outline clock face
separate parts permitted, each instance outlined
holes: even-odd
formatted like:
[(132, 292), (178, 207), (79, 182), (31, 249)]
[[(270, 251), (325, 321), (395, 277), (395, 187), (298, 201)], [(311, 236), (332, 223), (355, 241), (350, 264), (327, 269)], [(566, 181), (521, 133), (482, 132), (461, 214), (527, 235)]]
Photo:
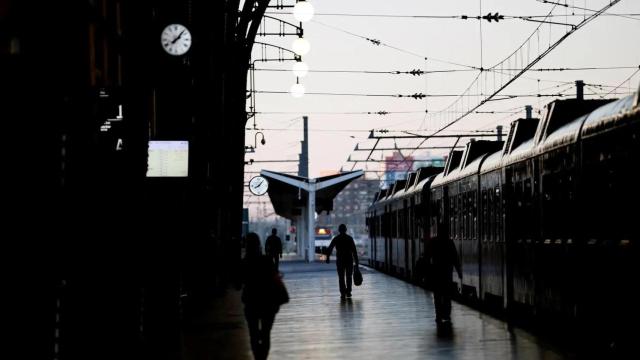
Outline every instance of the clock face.
[(189, 50), (192, 41), (190, 33), (187, 28), (179, 24), (171, 24), (164, 29), (161, 35), (161, 42), (162, 46), (167, 53), (171, 55), (178, 56), (185, 54)]
[(257, 176), (255, 177), (254, 177), (250, 180), (249, 185), (250, 191), (254, 194), (259, 196), (263, 195), (267, 192), (268, 188), (268, 183), (267, 179), (261, 176)]

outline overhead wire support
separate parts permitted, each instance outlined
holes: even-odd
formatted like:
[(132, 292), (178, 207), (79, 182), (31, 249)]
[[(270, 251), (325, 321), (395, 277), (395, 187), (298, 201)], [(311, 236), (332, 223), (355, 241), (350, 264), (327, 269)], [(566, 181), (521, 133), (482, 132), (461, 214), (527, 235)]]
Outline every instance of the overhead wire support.
[[(279, 18), (267, 15), (263, 15), (264, 20), (260, 25), (260, 27), (257, 33), (258, 36), (281, 36), (279, 37), (288, 36), (296, 36), (301, 37), (305, 34), (302, 27), (281, 19)], [(267, 24), (266, 19), (271, 19), (278, 22), (278, 32), (270, 32), (267, 29)], [(295, 29), (295, 32), (287, 32), (286, 29), (287, 26)]]
[[(552, 44), (541, 54), (528, 64), (520, 71), (490, 95), (485, 98), (462, 115), (451, 121), (432, 134), (433, 135), (438, 134), (464, 118), (492, 99), (522, 75), (536, 64), (565, 40), (576, 31), (578, 30), (616, 4), (621, 0), (611, 0), (609, 4), (606, 5), (598, 11), (582, 21), (563, 35), (556, 42)], [(494, 67), (503, 63), (506, 59), (494, 66)], [(507, 59), (517, 52), (518, 50), (511, 54)]]
[[(537, 1), (546, 4), (554, 5), (564, 7), (570, 9), (576, 9), (593, 13), (597, 13), (598, 11), (599, 10), (590, 9), (573, 5), (569, 5), (568, 3), (562, 3), (554, 1), (544, 0), (535, 0)], [(632, 17), (630, 16), (636, 16), (640, 14), (607, 14), (610, 16), (615, 16), (629, 19), (634, 20), (640, 20), (640, 19)]]
[(525, 21), (538, 23), (545, 24), (556, 25), (567, 26), (573, 28), (576, 26), (573, 24), (564, 23), (548, 21), (544, 20), (536, 20), (529, 17), (517, 17), (520, 19)]

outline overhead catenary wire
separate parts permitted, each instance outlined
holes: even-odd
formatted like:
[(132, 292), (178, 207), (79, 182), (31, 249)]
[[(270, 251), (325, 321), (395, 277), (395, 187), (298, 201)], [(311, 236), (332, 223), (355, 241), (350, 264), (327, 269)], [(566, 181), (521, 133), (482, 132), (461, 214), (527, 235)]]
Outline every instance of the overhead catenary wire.
[[(531, 68), (573, 33), (578, 30), (608, 9), (619, 2), (621, 0), (612, 0), (609, 4), (605, 6), (597, 12), (586, 18), (578, 24), (574, 26), (569, 30), (554, 43), (550, 43), (548, 48), (525, 66), (522, 70), (509, 79), (496, 90), (491, 94), (487, 96), (469, 109), (466, 113), (456, 117), (431, 134), (435, 135), (446, 129), (465, 118), (474, 111), (493, 99), (503, 90), (524, 74), (527, 70)], [(541, 24), (518, 48), (503, 60), (493, 67), (502, 66), (508, 59), (510, 64), (512, 57), (517, 54), (520, 49), (526, 44), (537, 34)], [(478, 79), (482, 73), (482, 70), (457, 100), (446, 108), (440, 112), (446, 111), (457, 104), (457, 101), (468, 93), (472, 86), (477, 83)], [(416, 150), (412, 151), (410, 155), (414, 153), (429, 137), (425, 137), (416, 147)], [(549, 13), (550, 15), (555, 8), (555, 4)]]
[[(333, 69), (309, 69), (308, 73), (328, 73), (363, 74), (388, 75), (407, 75), (420, 76), (426, 74), (444, 74), (460, 72), (473, 72), (478, 70), (476, 69), (452, 69), (430, 70), (425, 70), (417, 69), (409, 71), (401, 71), (397, 70), (389, 71), (359, 70)], [(575, 71), (587, 71), (610, 70), (624, 70), (640, 68), (640, 65), (635, 65), (633, 66), (601, 66), (579, 67), (567, 67), (545, 68), (529, 69), (529, 71), (540, 72), (552, 72)], [(291, 69), (261, 68), (256, 68), (255, 71), (276, 72), (291, 72)], [(524, 70), (521, 68), (505, 68), (500, 71), (519, 71)]]
[(634, 72), (627, 78), (623, 81), (617, 86), (607, 93), (601, 96), (601, 98), (604, 98), (609, 95), (614, 94), (614, 92), (624, 84), (629, 81), (637, 74), (640, 72), (640, 69), (639, 69)]
[[(375, 14), (353, 13), (315, 13), (314, 16), (339, 17), (357, 17), (380, 18), (403, 19), (445, 20), (485, 20), (472, 15), (459, 14), (453, 15), (417, 15), (395, 14)], [(563, 17), (583, 17), (588, 14), (574, 14), (550, 15), (501, 15), (506, 20), (513, 19), (511, 20), (544, 18)], [(634, 20), (640, 20), (634, 17), (640, 17), (640, 13), (607, 13), (602, 16), (615, 16), (630, 17)], [(273, 11), (271, 12), (266, 12), (266, 14), (273, 15), (293, 15), (292, 12)], [(596, 10), (587, 9), (586, 11), (592, 12)], [(572, 7), (576, 9), (581, 9), (578, 7)]]
[[(425, 94), (421, 93), (407, 94), (378, 94), (356, 93), (343, 93), (321, 92), (306, 92), (305, 95), (339, 96), (373, 97), (409, 98), (420, 99), (427, 97), (435, 98), (436, 97), (459, 97), (459, 94)], [(561, 97), (565, 95), (559, 93), (547, 94), (533, 93), (531, 94), (505, 94), (499, 95), (508, 98), (535, 97)], [(261, 90), (254, 90), (253, 93), (266, 94), (291, 94), (287, 91)], [(479, 94), (468, 94), (465, 96), (481, 96), (485, 95), (481, 93)]]
[(323, 23), (316, 20), (312, 20), (312, 22), (340, 32), (342, 32), (368, 41), (375, 45), (390, 48), (395, 50), (401, 52), (423, 59), (431, 61), (473, 69), (479, 69), (476, 67), (471, 65), (463, 64), (447, 60), (424, 56), (424, 55), (411, 51), (396, 47), (385, 43), (377, 39), (370, 38), (365, 36), (354, 33), (335, 26)]
[[(546, 4), (555, 5), (564, 7), (568, 9), (576, 9), (592, 13), (596, 13), (599, 11), (597, 10), (591, 9), (583, 7), (576, 6), (574, 5), (570, 5), (565, 2), (565, 3), (555, 1), (543, 0), (535, 0), (537, 1)], [(610, 16), (615, 16), (629, 19), (634, 20), (640, 20), (640, 19), (631, 16), (637, 16), (640, 14), (607, 14)]]
[[(539, 32), (540, 28), (543, 24), (541, 23), (535, 31), (510, 55), (501, 62), (492, 67), (484, 69), (482, 66), (479, 67), (471, 65), (459, 63), (427, 56), (411, 51), (387, 44), (377, 39), (370, 38), (338, 27), (313, 20), (313, 22), (340, 32), (366, 40), (377, 46), (382, 46), (404, 53), (426, 60), (458, 66), (473, 70), (482, 71), (504, 72), (504, 69), (501, 71), (497, 69), (497, 65), (501, 65), (505, 60), (510, 58), (514, 54), (518, 52), (523, 46), (529, 42), (533, 36), (537, 34), (539, 38)], [(534, 78), (522, 76), (518, 75), (529, 80), (550, 82), (569, 83), (561, 81)], [(555, 5), (547, 15), (547, 16), (552, 15), (555, 8)], [(574, 25), (572, 32), (577, 29)], [(519, 68), (519, 72), (522, 72), (523, 68)], [(616, 3), (621, 0), (615, 0)], [(548, 46), (551, 47), (551, 41)], [(581, 24), (585, 22), (584, 19)]]

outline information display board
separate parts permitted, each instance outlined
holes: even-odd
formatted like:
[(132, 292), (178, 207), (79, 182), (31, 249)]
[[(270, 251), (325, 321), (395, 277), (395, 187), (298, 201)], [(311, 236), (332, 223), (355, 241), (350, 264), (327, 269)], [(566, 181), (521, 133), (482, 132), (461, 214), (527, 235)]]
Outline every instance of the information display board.
[(147, 177), (188, 177), (189, 141), (149, 141)]

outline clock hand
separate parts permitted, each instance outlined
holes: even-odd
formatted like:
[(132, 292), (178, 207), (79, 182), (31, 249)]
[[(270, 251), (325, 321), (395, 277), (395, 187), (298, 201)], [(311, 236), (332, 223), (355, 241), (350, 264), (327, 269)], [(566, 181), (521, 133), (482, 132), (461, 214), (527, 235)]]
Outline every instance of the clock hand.
[(172, 44), (176, 43), (176, 41), (180, 39), (183, 34), (184, 34), (185, 30), (184, 30), (171, 42)]

